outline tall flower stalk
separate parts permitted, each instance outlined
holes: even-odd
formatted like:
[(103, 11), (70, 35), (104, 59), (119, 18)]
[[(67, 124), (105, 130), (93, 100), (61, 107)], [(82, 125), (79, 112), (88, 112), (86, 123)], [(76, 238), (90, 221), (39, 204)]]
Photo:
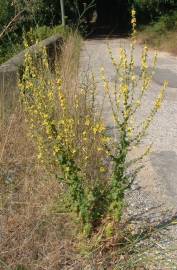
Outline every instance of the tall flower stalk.
[(104, 85), (105, 93), (109, 100), (112, 108), (113, 119), (117, 133), (117, 138), (114, 144), (113, 151), (111, 155), (113, 164), (113, 170), (109, 197), (110, 203), (109, 210), (118, 222), (121, 218), (124, 204), (125, 191), (130, 188), (141, 166), (138, 165), (141, 160), (149, 153), (150, 146), (146, 149), (142, 155), (130, 161), (129, 158), (131, 151), (141, 143), (143, 138), (146, 134), (149, 127), (152, 122), (155, 115), (161, 106), (164, 99), (165, 91), (168, 82), (165, 82), (159, 94), (154, 101), (154, 103), (147, 116), (142, 122), (141, 124), (137, 124), (136, 118), (139, 114), (140, 110), (143, 105), (143, 100), (150, 89), (157, 61), (157, 56), (155, 53), (152, 65), (152, 71), (150, 71), (148, 63), (148, 47), (144, 46), (141, 57), (141, 61), (140, 74), (137, 74), (135, 63), (136, 28), (136, 12), (133, 8), (132, 13), (132, 18), (131, 22), (132, 26), (132, 31), (130, 48), (130, 56), (128, 56), (126, 51), (124, 48), (120, 48), (120, 53), (119, 62), (116, 61), (110, 47), (109, 52), (116, 74), (117, 78), (114, 86), (112, 86), (109, 80), (106, 76), (104, 68), (101, 69), (101, 75)]

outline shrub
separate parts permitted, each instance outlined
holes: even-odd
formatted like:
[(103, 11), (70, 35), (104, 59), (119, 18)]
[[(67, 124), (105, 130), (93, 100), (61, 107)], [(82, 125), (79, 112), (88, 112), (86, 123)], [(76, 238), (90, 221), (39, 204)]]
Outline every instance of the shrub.
[(158, 23), (162, 25), (162, 27), (161, 28), (165, 30), (163, 31), (172, 31), (177, 29), (177, 13), (176, 11), (167, 15), (161, 16), (159, 19)]
[(39, 41), (41, 41), (53, 35), (59, 34), (60, 35), (64, 38), (66, 38), (70, 30), (70, 28), (68, 27), (63, 27), (62, 25), (58, 25), (54, 27), (42, 26), (38, 26), (34, 28), (31, 28), (31, 30), (25, 34), (25, 38), (27, 39), (29, 44), (32, 42), (33, 43), (34, 43), (38, 40)]
[[(136, 123), (136, 114), (143, 104), (143, 99), (150, 87), (153, 74), (148, 68), (148, 49), (145, 45), (142, 54), (140, 75), (136, 74), (134, 51), (136, 42), (136, 27), (135, 10), (132, 14), (132, 22), (133, 30), (130, 60), (124, 48), (120, 50), (120, 61), (116, 62), (109, 48), (111, 59), (116, 71), (117, 77), (113, 92), (110, 81), (106, 77), (103, 67), (101, 71), (105, 92), (112, 106), (112, 112), (117, 132), (117, 139), (113, 141), (107, 136), (105, 127), (100, 113), (96, 108), (96, 83), (93, 75), (87, 84), (82, 85), (79, 78), (75, 81), (76, 70), (68, 62), (62, 66), (57, 65), (53, 75), (49, 68), (46, 53), (44, 49), (35, 57), (27, 53), (25, 61), (25, 69), (20, 85), (21, 96), (32, 136), (38, 149), (38, 158), (54, 173), (68, 195), (68, 205), (72, 211), (78, 214), (84, 227), (84, 231), (89, 234), (103, 223), (103, 219), (110, 221), (106, 225), (105, 231), (113, 232), (112, 225), (120, 221), (124, 204), (125, 191), (130, 188), (140, 168), (138, 164), (149, 151), (149, 146), (140, 157), (130, 160), (131, 150), (139, 145), (163, 100), (166, 84), (162, 88), (147, 116), (141, 124)], [(70, 38), (67, 43), (68, 59), (73, 57), (75, 45), (69, 48), (73, 43)], [(106, 165), (112, 169), (109, 173), (106, 169)], [(156, 63), (156, 55), (154, 61), (154, 71)]]
[(173, 13), (166, 15), (161, 16), (158, 20), (157, 22), (151, 24), (151, 27), (150, 25), (149, 30), (158, 34), (163, 34), (167, 32), (168, 31), (173, 31), (177, 29), (177, 12), (173, 12)]

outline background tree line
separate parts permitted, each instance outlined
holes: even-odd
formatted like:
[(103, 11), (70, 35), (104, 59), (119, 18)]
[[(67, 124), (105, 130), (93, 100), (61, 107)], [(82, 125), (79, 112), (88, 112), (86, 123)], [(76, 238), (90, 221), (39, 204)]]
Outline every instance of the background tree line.
[[(96, 25), (106, 26), (107, 25), (116, 29), (118, 27), (123, 32), (129, 30), (130, 12), (133, 4), (137, 11), (138, 25), (147, 24), (157, 20), (161, 16), (166, 16), (164, 20), (169, 28), (173, 26), (176, 22), (176, 16), (170, 17), (167, 16), (177, 10), (177, 1), (173, 0), (64, 0), (66, 20), (67, 25), (71, 26), (79, 26), (85, 33), (92, 25), (88, 26), (95, 12), (97, 13)], [(0, 58), (0, 62), (6, 61), (6, 54), (8, 54), (8, 48), (10, 48), (10, 53), (9, 57), (14, 54), (16, 50), (18, 51), (22, 48), (17, 49), (22, 40), (23, 33), (27, 32), (31, 29), (39, 28), (44, 26), (50, 28), (61, 24), (61, 15), (60, 0), (0, 0)], [(46, 31), (50, 36), (50, 31), (42, 28), (42, 32), (41, 37), (45, 37)]]
[[(97, 8), (99, 14), (99, 10), (109, 6), (116, 12), (113, 15), (118, 17), (122, 15), (122, 11), (121, 7), (123, 6), (125, 10), (124, 11), (125, 13), (131, 9), (132, 5), (136, 7), (138, 16), (142, 24), (143, 23), (147, 23), (150, 21), (154, 20), (159, 16), (170, 12), (177, 8), (177, 2), (174, 0), (103, 0), (64, 0), (65, 6), (66, 15), (68, 24), (75, 24), (78, 19), (80, 15), (84, 11), (84, 7), (88, 6), (91, 2), (93, 3), (92, 7), (85, 12), (85, 17), (90, 12)], [(19, 23), (14, 25), (16, 29), (29, 28), (37, 24), (40, 26), (43, 25), (51, 26), (55, 25), (60, 24), (61, 20), (60, 1), (58, 0), (0, 0), (0, 31), (2, 31), (4, 27), (14, 16), (20, 12), (22, 12), (17, 20)], [(106, 9), (105, 11), (105, 21), (106, 19)], [(115, 5), (118, 8), (115, 11)]]

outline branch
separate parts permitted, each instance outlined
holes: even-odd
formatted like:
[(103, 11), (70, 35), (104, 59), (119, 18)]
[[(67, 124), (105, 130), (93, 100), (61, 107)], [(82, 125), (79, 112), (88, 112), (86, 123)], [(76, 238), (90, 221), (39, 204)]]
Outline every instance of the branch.
[(15, 23), (17, 20), (18, 22), (18, 20), (20, 16), (25, 10), (24, 8), (23, 10), (19, 11), (12, 19), (4, 28), (2, 32), (0, 34), (0, 39), (2, 39), (2, 38), (8, 30), (9, 30), (13, 23)]

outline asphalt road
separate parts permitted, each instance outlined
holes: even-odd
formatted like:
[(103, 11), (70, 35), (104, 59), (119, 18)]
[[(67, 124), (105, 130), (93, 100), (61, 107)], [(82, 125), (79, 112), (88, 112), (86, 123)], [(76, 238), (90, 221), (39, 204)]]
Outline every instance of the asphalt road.
[[(153, 80), (151, 89), (146, 96), (142, 109), (139, 114), (139, 121), (145, 116), (153, 102), (155, 97), (162, 86), (164, 80), (168, 80), (169, 84), (168, 88), (167, 88), (165, 100), (153, 123), (150, 128), (147, 136), (142, 143), (142, 147), (153, 143), (152, 153), (151, 153), (146, 161), (146, 165), (139, 177), (139, 185), (142, 187), (154, 198), (165, 205), (167, 209), (177, 210), (177, 58), (167, 53), (159, 52), (158, 55), (158, 60), (157, 69)], [(103, 99), (104, 93), (101, 81), (100, 80), (100, 70), (101, 66), (104, 66), (107, 75), (113, 82), (115, 79), (115, 73), (108, 52), (108, 44), (112, 49), (113, 55), (118, 59), (120, 46), (126, 48), (128, 55), (130, 51), (130, 43), (128, 39), (112, 39), (108, 40), (104, 39), (94, 39), (85, 41), (85, 44), (82, 52), (81, 59), (82, 70), (92, 70), (96, 75), (99, 92), (98, 99), (101, 103)], [(114, 129), (111, 113), (110, 103), (107, 100), (104, 105), (104, 117), (108, 127)], [(137, 73), (138, 75), (140, 64), (142, 47), (138, 44), (135, 51), (136, 67)], [(154, 50), (149, 50), (149, 65), (151, 66), (153, 60)]]

